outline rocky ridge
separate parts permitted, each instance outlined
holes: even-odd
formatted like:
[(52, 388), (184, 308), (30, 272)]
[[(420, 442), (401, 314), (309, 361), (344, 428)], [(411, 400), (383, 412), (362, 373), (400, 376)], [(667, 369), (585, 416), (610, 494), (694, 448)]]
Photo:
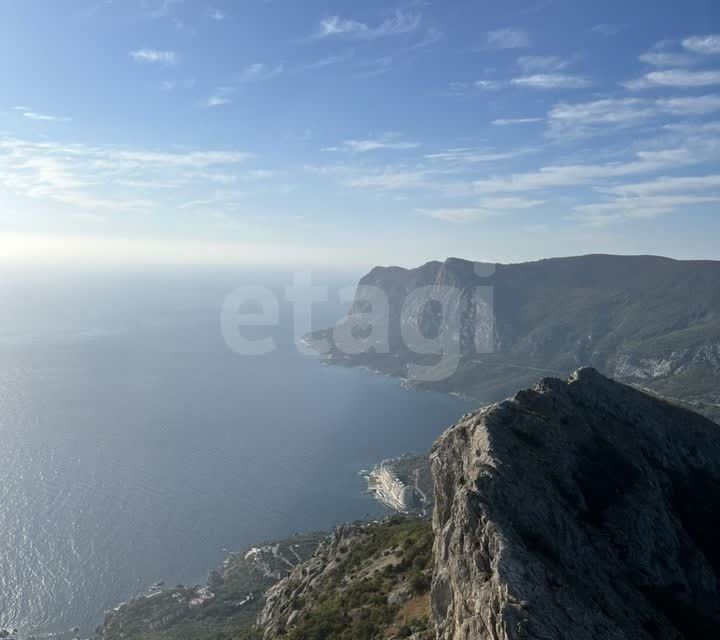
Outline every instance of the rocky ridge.
[(435, 534), (432, 604), (439, 639), (516, 640), (530, 638), (559, 640), (608, 639), (639, 640), (662, 639), (709, 640), (720, 636), (720, 542), (720, 426), (698, 415), (608, 379), (591, 369), (582, 369), (566, 381), (550, 377), (511, 399), (468, 415), (439, 439), (432, 453), (436, 500), (433, 523)]

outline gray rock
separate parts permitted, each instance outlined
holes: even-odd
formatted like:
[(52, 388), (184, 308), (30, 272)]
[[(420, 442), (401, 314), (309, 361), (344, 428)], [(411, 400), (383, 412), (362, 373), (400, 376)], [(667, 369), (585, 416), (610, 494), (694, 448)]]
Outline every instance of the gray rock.
[(708, 640), (720, 637), (720, 427), (703, 417), (603, 377), (593, 369), (581, 369), (567, 381), (550, 378), (508, 400), (465, 417), (439, 439), (431, 453), (436, 500), (433, 525), (435, 534), (432, 604), (439, 639), (650, 640)]
[(412, 596), (409, 589), (402, 587), (391, 592), (388, 596), (388, 604), (395, 606), (399, 606), (403, 604), (409, 600)]

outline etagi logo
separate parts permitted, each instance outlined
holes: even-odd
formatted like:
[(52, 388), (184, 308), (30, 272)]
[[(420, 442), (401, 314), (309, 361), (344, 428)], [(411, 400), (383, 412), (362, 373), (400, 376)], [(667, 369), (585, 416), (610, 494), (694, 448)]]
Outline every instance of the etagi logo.
[[(294, 344), (303, 353), (323, 354), (331, 358), (393, 355), (403, 360), (408, 380), (419, 382), (437, 382), (451, 377), (457, 370), (463, 356), (495, 352), (494, 285), (488, 284), (495, 272), (495, 265), (475, 263), (471, 286), (455, 286), (442, 283), (413, 287), (400, 295), (394, 292), (393, 300), (381, 286), (365, 285), (343, 287), (338, 290), (339, 301), (351, 304), (349, 314), (331, 329), (311, 334), (313, 306), (330, 300), (329, 286), (313, 284), (311, 273), (306, 271), (293, 273), (292, 284), (285, 288), (283, 302), (291, 307)], [(237, 288), (227, 295), (222, 306), (220, 321), (222, 333), (227, 346), (237, 354), (254, 356), (267, 354), (277, 350), (276, 340), (270, 336), (247, 338), (247, 328), (270, 328), (279, 326), (281, 301), (277, 293), (266, 286), (246, 285)]]

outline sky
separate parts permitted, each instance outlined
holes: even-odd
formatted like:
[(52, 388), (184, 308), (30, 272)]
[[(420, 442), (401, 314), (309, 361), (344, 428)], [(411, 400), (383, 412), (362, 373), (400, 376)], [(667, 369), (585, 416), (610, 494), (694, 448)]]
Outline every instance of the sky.
[(652, 253), (692, 259), (720, 259), (720, 4), (715, 0), (609, 0), (603, 3), (575, 0), (395, 0), (0, 0), (0, 262), (135, 263), (258, 263), (276, 265), (410, 266), (450, 256), (505, 262), (588, 253)]

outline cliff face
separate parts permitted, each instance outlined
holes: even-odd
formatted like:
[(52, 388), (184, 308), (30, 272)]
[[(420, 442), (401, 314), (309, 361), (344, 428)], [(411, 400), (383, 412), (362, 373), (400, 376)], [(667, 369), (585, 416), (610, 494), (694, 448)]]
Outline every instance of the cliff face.
[[(336, 364), (369, 366), (387, 373), (412, 379), (409, 369), (414, 363), (426, 364), (433, 359), (407, 348), (402, 331), (432, 336), (444, 331), (457, 336), (461, 362), (453, 374), (416, 384), (438, 390), (463, 393), (484, 402), (495, 402), (532, 383), (542, 374), (564, 376), (581, 366), (593, 366), (610, 376), (689, 403), (697, 411), (717, 420), (720, 412), (720, 261), (680, 261), (650, 256), (592, 255), (507, 265), (482, 264), (456, 259), (428, 263), (416, 269), (375, 268), (360, 281), (356, 301), (350, 312), (351, 318), (366, 312), (378, 324), (378, 310), (365, 299), (368, 288), (377, 287), (387, 295), (387, 345), (374, 343), (369, 339), (364, 353), (348, 353), (333, 347), (325, 357)], [(324, 343), (335, 335), (330, 330), (313, 334)]]
[(709, 640), (720, 636), (720, 427), (695, 414), (608, 379), (590, 368), (577, 371), (567, 382), (550, 378), (509, 400), (466, 416), (438, 440), (432, 453), (436, 503), (432, 524), (435, 532), (432, 607), (440, 639), (510, 640), (532, 638), (553, 640), (612, 639), (664, 639)]

